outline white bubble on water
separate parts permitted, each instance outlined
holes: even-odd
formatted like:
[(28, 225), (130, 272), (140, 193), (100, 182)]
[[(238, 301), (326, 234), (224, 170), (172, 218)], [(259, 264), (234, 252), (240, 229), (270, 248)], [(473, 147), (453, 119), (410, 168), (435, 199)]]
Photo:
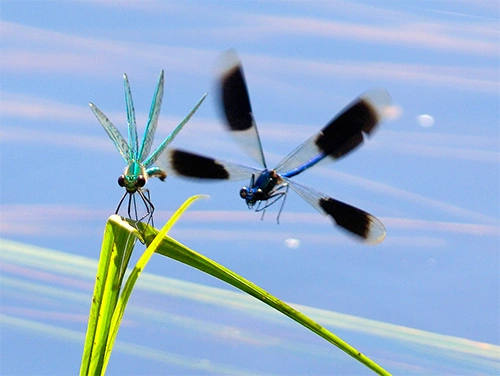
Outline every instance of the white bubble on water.
[(416, 120), (419, 125), (426, 128), (431, 127), (434, 125), (435, 121), (433, 117), (431, 115), (427, 114), (422, 114), (418, 116), (417, 116)]
[(298, 249), (300, 246), (300, 240), (295, 238), (289, 238), (285, 240), (284, 243), (287, 248), (294, 249)]

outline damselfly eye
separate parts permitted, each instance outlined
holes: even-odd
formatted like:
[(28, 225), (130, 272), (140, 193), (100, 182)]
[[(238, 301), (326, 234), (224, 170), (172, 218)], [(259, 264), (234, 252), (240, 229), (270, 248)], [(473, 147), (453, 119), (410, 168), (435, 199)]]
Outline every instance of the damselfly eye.
[(120, 187), (124, 187), (125, 185), (125, 177), (126, 176), (122, 175), (118, 178), (118, 184)]
[(143, 187), (146, 183), (146, 179), (143, 177), (145, 176), (139, 175), (137, 179), (137, 186), (139, 187)]
[(247, 188), (245, 187), (243, 187), (240, 191), (240, 197), (242, 198), (246, 198), (248, 194)]

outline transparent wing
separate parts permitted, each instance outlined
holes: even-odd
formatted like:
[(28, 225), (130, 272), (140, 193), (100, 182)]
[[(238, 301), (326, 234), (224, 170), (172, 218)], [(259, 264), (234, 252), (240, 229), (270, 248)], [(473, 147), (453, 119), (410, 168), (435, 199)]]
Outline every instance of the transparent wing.
[(89, 103), (90, 108), (94, 113), (97, 118), (120, 153), (127, 163), (131, 163), (132, 161), (130, 157), (131, 153), (128, 144), (119, 131), (102, 112), (93, 103)]
[(386, 89), (374, 89), (364, 93), (347, 106), (319, 132), (307, 140), (294, 150), (278, 164), (275, 170), (286, 177), (292, 177), (313, 166), (326, 157), (334, 160), (344, 156), (362, 144), (364, 135), (369, 135), (384, 118), (391, 103), (391, 99)]
[(348, 231), (348, 232), (367, 244), (376, 244), (382, 241), (386, 235), (386, 231), (384, 226), (377, 218), (366, 212), (355, 207), (334, 199), (309, 187), (297, 183), (287, 178), (283, 178), (290, 187), (312, 206), (324, 215), (330, 216), (337, 225)]
[(209, 93), (205, 93), (191, 110), (185, 117), (168, 137), (163, 141), (151, 155), (151, 156), (144, 161), (144, 166), (147, 168), (155, 163), (155, 162), (165, 149), (180, 131), (183, 127), (191, 118), (202, 103), (208, 94)]
[(127, 75), (125, 74), (123, 75), (125, 94), (126, 108), (127, 114), (128, 132), (128, 136), (129, 152), (131, 153), (129, 156), (131, 160), (137, 160), (138, 154), (138, 141), (136, 121), (135, 112), (131, 91)]
[(242, 180), (251, 178), (252, 174), (259, 175), (262, 171), (259, 169), (234, 163), (222, 161), (177, 149), (169, 149), (160, 156), (156, 164), (163, 170), (173, 174), (191, 178), (219, 180)]
[(143, 138), (140, 149), (138, 155), (138, 161), (142, 162), (146, 158), (150, 152), (158, 122), (162, 101), (163, 96), (164, 84), (164, 71), (162, 70), (160, 74), (155, 92), (153, 98), (149, 114), (148, 122), (146, 126)]
[(235, 51), (229, 50), (222, 55), (223, 68), (219, 78), (219, 84), (220, 100), (222, 111), (226, 126), (236, 140), (248, 154), (264, 167), (267, 168), (260, 139), (252, 111), (248, 92), (241, 63)]

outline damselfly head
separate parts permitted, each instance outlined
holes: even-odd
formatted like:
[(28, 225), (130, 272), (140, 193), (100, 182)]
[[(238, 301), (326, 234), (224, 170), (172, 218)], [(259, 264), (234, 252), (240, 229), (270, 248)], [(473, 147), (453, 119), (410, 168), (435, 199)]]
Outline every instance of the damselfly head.
[(257, 200), (255, 199), (254, 194), (255, 189), (246, 187), (243, 187), (240, 191), (240, 197), (244, 199), (249, 209), (252, 209), (255, 204)]
[(244, 199), (245, 199), (247, 206), (251, 209), (257, 202), (262, 201), (267, 199), (266, 195), (261, 188), (252, 187), (254, 188), (243, 187), (240, 191), (240, 197)]
[(240, 193), (240, 197), (244, 199), (246, 199), (247, 196), (249, 192), (247, 187), (243, 187), (242, 189), (241, 187)]
[(134, 193), (140, 188), (144, 187), (147, 181), (148, 176), (146, 171), (144, 167), (137, 163), (130, 163), (126, 168), (124, 172), (118, 179), (118, 185), (126, 189), (126, 191), (130, 193)]
[(144, 187), (146, 183), (147, 179), (142, 175), (136, 176), (126, 175), (122, 174), (118, 179), (118, 184), (119, 186), (124, 188), (130, 193), (134, 193), (140, 188)]
[(250, 209), (256, 202), (253, 196), (255, 179), (255, 175), (253, 174), (252, 173), (250, 180), (250, 182), (249, 187), (245, 187), (241, 188), (240, 193), (240, 197), (244, 199), (249, 207)]

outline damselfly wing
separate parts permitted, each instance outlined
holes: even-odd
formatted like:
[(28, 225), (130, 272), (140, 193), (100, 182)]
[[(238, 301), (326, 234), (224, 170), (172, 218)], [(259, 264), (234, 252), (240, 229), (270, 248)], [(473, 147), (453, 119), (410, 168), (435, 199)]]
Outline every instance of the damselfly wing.
[(293, 190), (321, 213), (330, 216), (336, 224), (366, 243), (375, 244), (383, 240), (386, 233), (384, 226), (377, 218), (362, 210), (334, 199), (314, 189), (291, 180), (296, 175), (324, 160), (336, 160), (346, 155), (362, 144), (365, 136), (371, 134), (382, 120), (391, 102), (389, 94), (383, 89), (377, 89), (366, 92), (349, 104), (320, 131), (305, 141), (289, 154), (272, 170), (267, 168), (251, 106), (241, 63), (235, 53), (230, 50), (225, 57), (227, 64), (219, 80), (222, 111), (226, 127), (249, 154), (261, 164), (261, 169), (215, 159), (176, 149), (169, 150), (159, 158), (158, 165), (178, 175), (201, 179), (241, 180), (250, 178), (249, 185), (240, 189), (240, 195), (251, 210), (262, 211), (277, 201), (283, 200), (278, 214), (279, 218), (289, 187)]
[[(160, 74), (150, 109), (148, 120), (140, 147), (138, 139), (135, 113), (130, 86), (127, 75), (123, 76), (124, 81), (128, 131), (128, 143), (119, 131), (102, 111), (92, 103), (88, 104), (127, 164), (123, 174), (118, 179), (118, 184), (126, 190), (119, 202), (115, 213), (118, 214), (124, 201), (128, 196), (127, 213), (129, 218), (139, 221), (145, 220), (150, 223), (155, 208), (150, 198), (149, 190), (144, 187), (149, 177), (156, 177), (163, 181), (167, 176), (166, 170), (154, 165), (158, 158), (196, 111), (206, 97), (206, 92), (169, 136), (149, 155), (154, 139), (162, 102), (164, 86), (164, 74), (163, 69)], [(145, 207), (145, 214), (139, 214), (136, 201), (136, 194), (139, 196)]]

